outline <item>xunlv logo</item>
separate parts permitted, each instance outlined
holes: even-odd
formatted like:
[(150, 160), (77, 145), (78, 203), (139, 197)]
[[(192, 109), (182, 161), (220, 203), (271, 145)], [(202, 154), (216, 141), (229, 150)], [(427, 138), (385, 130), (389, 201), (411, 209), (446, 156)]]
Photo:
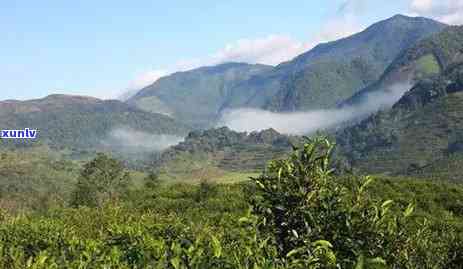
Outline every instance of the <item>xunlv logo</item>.
[(7, 139), (17, 139), (21, 138), (30, 139), (35, 139), (37, 136), (38, 131), (34, 129), (34, 130), (27, 128), (26, 128), (22, 130), (0, 130), (0, 138)]

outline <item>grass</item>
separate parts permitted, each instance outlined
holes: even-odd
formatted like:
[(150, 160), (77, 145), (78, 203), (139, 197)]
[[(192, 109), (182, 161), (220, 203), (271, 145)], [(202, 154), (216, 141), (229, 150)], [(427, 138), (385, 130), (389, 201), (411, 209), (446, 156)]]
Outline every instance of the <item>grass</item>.
[(441, 70), (441, 69), (438, 62), (436, 58), (433, 54), (429, 54), (424, 56), (423, 56), (417, 60), (416, 65), (416, 76), (418, 79), (434, 74), (439, 74)]

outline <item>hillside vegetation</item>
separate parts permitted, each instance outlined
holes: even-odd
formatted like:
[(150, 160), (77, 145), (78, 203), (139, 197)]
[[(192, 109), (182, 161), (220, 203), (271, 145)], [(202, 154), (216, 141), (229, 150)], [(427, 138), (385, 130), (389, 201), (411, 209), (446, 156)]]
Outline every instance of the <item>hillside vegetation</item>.
[[(0, 268), (105, 268), (152, 268), (185, 269), (222, 268), (257, 269), (414, 268), (457, 269), (463, 266), (463, 27), (449, 27), (428, 19), (396, 16), (380, 22), (351, 37), (320, 45), (288, 62), (275, 67), (234, 63), (229, 63), (172, 74), (145, 88), (126, 103), (79, 96), (53, 95), (37, 100), (0, 102), (0, 124), (3, 129), (38, 128), (39, 139), (32, 141), (2, 139), (0, 149)], [(280, 111), (304, 110), (358, 104), (371, 97), (395, 95), (394, 84), (403, 84), (398, 101), (376, 113), (324, 130), (332, 140), (317, 133), (304, 137), (284, 135), (272, 129), (248, 133), (222, 128), (200, 130), (213, 125), (224, 109), (248, 106)]]
[(363, 31), (350, 37), (319, 45), (287, 62), (280, 64), (276, 67), (235, 63), (227, 63), (209, 67), (203, 67), (189, 71), (176, 73), (160, 79), (153, 84), (143, 89), (128, 101), (128, 103), (144, 110), (169, 115), (178, 120), (194, 127), (205, 128), (212, 128), (224, 110), (245, 107), (261, 108), (274, 111), (299, 111), (333, 107), (377, 80), (392, 61), (404, 50), (413, 46), (422, 39), (442, 30), (446, 25), (429, 19), (421, 18), (413, 18), (399, 15), (375, 24)]
[(462, 206), (463, 190), (462, 186), (445, 183), (418, 182), (412, 179), (372, 179), (347, 174), (335, 176), (330, 166), (332, 145), (324, 139), (315, 139), (294, 150), (287, 158), (271, 162), (266, 171), (249, 182), (232, 185), (217, 185), (213, 183), (164, 185), (153, 175), (146, 177), (143, 188), (127, 189), (130, 178), (118, 162), (101, 154), (82, 167), (72, 187), (72, 195), (62, 203), (41, 204), (40, 209), (24, 214), (2, 209), (0, 216), (0, 267), (5, 268), (271, 268), (365, 268), (457, 268), (461, 265), (463, 216)]
[[(377, 80), (392, 61), (404, 50), (413, 46), (422, 39), (441, 31), (446, 25), (424, 18), (414, 18), (398, 15), (374, 24), (363, 31), (343, 39), (319, 45), (309, 51), (298, 56), (292, 60), (281, 64), (269, 71), (258, 75), (246, 82), (240, 84), (233, 92), (237, 99), (231, 97), (227, 108), (236, 107), (262, 107), (274, 111), (303, 111), (334, 107), (363, 88)], [(249, 96), (244, 103), (242, 96)]]
[(233, 88), (240, 83), (250, 78), (255, 75), (270, 69), (270, 66), (260, 65), (253, 65), (241, 63), (226, 63), (215, 66), (207, 67), (203, 67), (189, 71), (176, 73), (160, 79), (153, 84), (143, 89), (133, 97), (128, 100), (128, 103), (147, 111), (169, 115), (184, 123), (197, 128), (209, 128), (213, 127), (215, 122), (218, 118), (222, 107), (229, 97)]
[(383, 111), (372, 116), (358, 124), (339, 132), (337, 136), (339, 143), (345, 153), (354, 165), (365, 171), (387, 173), (399, 173), (416, 172), (423, 168), (435, 167), (438, 171), (437, 164), (452, 163), (457, 160), (451, 155), (460, 154), (462, 141), (463, 103), (463, 64), (457, 64), (450, 67), (440, 75), (421, 81), (402, 97), (396, 105), (390, 110)]
[(75, 152), (104, 150), (106, 141), (110, 139), (111, 132), (121, 128), (130, 131), (140, 131), (150, 134), (166, 134), (183, 136), (188, 132), (188, 128), (167, 116), (142, 111), (115, 100), (101, 100), (89, 97), (62, 95), (51, 95), (46, 98), (26, 101), (0, 101), (0, 124), (3, 129), (20, 129), (29, 128), (38, 130), (38, 138), (32, 141), (13, 141), (4, 139), (0, 142), (2, 147), (14, 144), (17, 147), (28, 145), (45, 145), (58, 150), (70, 150)]
[(376, 92), (390, 92), (394, 85), (401, 84), (413, 84), (421, 80), (434, 75), (439, 74), (448, 68), (453, 64), (463, 61), (463, 27), (459, 26), (451, 26), (446, 28), (442, 31), (431, 36), (423, 40), (414, 46), (402, 52), (392, 63), (386, 70), (378, 81), (370, 85), (345, 101), (344, 104), (353, 104), (361, 102), (370, 95)]
[(171, 179), (188, 178), (194, 175), (206, 178), (213, 176), (220, 177), (231, 173), (253, 173), (264, 168), (266, 164), (269, 160), (284, 157), (291, 149), (291, 144), (297, 144), (300, 138), (280, 134), (272, 129), (265, 130), (260, 132), (242, 133), (233, 131), (225, 127), (222, 128), (191, 132), (181, 143), (168, 149), (160, 154), (153, 155), (152, 160), (152, 167), (157, 167), (158, 172), (166, 177)]

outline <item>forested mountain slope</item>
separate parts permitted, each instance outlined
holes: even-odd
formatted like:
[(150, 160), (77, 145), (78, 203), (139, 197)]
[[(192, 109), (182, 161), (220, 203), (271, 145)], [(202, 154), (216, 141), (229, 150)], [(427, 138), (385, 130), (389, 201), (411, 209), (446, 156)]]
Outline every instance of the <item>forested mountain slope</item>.
[(403, 50), (413, 46), (422, 39), (442, 30), (446, 25), (426, 18), (415, 18), (398, 15), (386, 20), (376, 23), (359, 33), (337, 41), (322, 44), (290, 61), (279, 65), (270, 71), (257, 75), (242, 83), (233, 90), (232, 95), (224, 108), (245, 107), (261, 107), (275, 111), (309, 110), (332, 107), (378, 79), (387, 67)]
[[(455, 161), (455, 157), (462, 153), (463, 137), (463, 64), (452, 64), (440, 75), (420, 81), (395, 104), (392, 109), (380, 112), (357, 124), (342, 131), (337, 134), (337, 140), (341, 150), (348, 158), (354, 167), (357, 167), (364, 171), (379, 173), (416, 173), (425, 168), (431, 173), (430, 167), (442, 171), (447, 170), (441, 165)], [(442, 167), (438, 167), (439, 162)]]
[(379, 92), (392, 92), (393, 85), (402, 84), (412, 85), (421, 79), (437, 74), (444, 70), (452, 64), (463, 61), (463, 27), (459, 26), (450, 26), (444, 30), (429, 37), (423, 40), (414, 46), (402, 52), (387, 69), (378, 81), (370, 85), (347, 100), (343, 104), (354, 104), (362, 102), (370, 95)]
[(153, 84), (145, 88), (128, 100), (128, 103), (147, 111), (169, 115), (180, 121), (195, 127), (205, 128), (214, 126), (215, 121), (219, 115), (220, 109), (227, 100), (231, 94), (232, 89), (241, 82), (257, 74), (270, 69), (270, 66), (260, 65), (253, 65), (241, 63), (228, 63), (209, 67), (203, 67), (189, 71), (176, 73), (160, 79)]
[(81, 151), (86, 150), (94, 150), (102, 146), (112, 131), (121, 128), (129, 131), (142, 131), (150, 134), (185, 135), (189, 129), (168, 116), (141, 111), (117, 100), (102, 100), (90, 97), (63, 95), (51, 95), (41, 99), (22, 101), (9, 100), (0, 102), (0, 126), (4, 129), (18, 129), (29, 128), (38, 130), (38, 138), (30, 141), (19, 140), (15, 141), (2, 139), (2, 146), (15, 144), (15, 146), (39, 144), (44, 144), (56, 149), (68, 149)]

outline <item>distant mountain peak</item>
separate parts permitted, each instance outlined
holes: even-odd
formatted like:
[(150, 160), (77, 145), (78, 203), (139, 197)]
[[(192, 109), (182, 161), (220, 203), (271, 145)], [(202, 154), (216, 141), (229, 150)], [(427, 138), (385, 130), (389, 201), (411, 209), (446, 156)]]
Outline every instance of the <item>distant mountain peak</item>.
[(291, 60), (274, 67), (241, 63), (224, 63), (214, 66), (202, 67), (188, 71), (176, 73), (158, 80), (153, 84), (143, 89), (126, 102), (143, 110), (170, 115), (174, 118), (194, 127), (203, 128), (214, 126), (223, 110), (246, 107), (267, 109), (273, 111), (297, 111), (330, 108), (335, 106), (378, 79), (399, 53), (415, 44), (422, 39), (442, 30), (446, 25), (429, 19), (409, 17), (402, 15), (397, 15), (391, 18), (381, 21), (356, 34), (339, 40), (321, 44)]

